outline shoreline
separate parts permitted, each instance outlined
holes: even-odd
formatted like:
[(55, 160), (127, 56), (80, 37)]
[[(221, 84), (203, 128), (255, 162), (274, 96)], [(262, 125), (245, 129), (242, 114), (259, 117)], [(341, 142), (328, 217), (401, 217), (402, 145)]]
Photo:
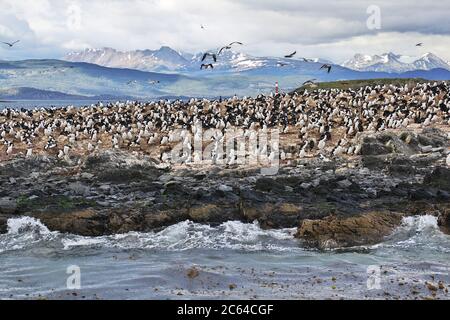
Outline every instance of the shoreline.
[[(101, 151), (84, 158), (72, 156), (71, 163), (52, 157), (36, 156), (28, 159), (18, 158), (1, 162), (0, 170), (0, 232), (5, 234), (7, 219), (22, 216), (37, 218), (52, 231), (88, 236), (99, 236), (138, 231), (143, 232), (154, 231), (186, 220), (215, 226), (227, 221), (258, 222), (263, 229), (297, 228), (297, 237), (310, 247), (326, 249), (378, 243), (401, 223), (401, 217), (428, 214), (438, 217), (442, 231), (448, 232), (450, 225), (450, 170), (445, 163), (445, 149), (441, 152), (429, 152), (410, 155), (398, 154), (364, 155), (345, 159), (341, 158), (325, 161), (313, 158), (283, 165), (276, 176), (261, 176), (258, 167), (221, 166), (199, 167), (171, 167), (149, 157), (115, 150)], [(419, 138), (437, 142), (446, 140), (445, 134), (434, 129), (427, 129), (419, 134)], [(375, 138), (383, 140), (387, 137), (385, 131)]]

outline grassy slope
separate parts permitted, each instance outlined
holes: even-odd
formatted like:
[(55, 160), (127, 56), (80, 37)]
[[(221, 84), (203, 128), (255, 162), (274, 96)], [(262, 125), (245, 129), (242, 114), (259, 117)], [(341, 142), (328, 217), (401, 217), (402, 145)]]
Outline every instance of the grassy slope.
[(357, 89), (361, 87), (368, 86), (381, 85), (390, 84), (399, 85), (410, 84), (414, 85), (417, 83), (428, 82), (430, 81), (420, 78), (404, 78), (406, 79), (396, 78), (391, 79), (387, 78), (382, 79), (355, 80), (338, 81), (330, 82), (323, 82), (317, 83), (317, 87), (303, 86), (294, 91), (302, 91), (305, 89), (311, 90), (318, 89), (329, 89), (333, 88), (338, 89)]

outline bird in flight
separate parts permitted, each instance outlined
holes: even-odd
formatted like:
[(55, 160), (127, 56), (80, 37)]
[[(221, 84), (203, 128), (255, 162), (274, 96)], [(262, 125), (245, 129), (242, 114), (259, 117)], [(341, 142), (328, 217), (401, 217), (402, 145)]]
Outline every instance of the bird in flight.
[(314, 60), (305, 58), (303, 58), (301, 59), (305, 62), (314, 62)]
[(216, 54), (207, 52), (208, 53), (204, 53), (204, 54), (201, 61), (203, 62), (208, 56), (213, 58), (214, 62), (217, 62), (217, 56)]
[(417, 43), (416, 46), (418, 47), (420, 47), (424, 44), (422, 43)]
[(127, 85), (136, 84), (137, 84), (137, 81), (135, 80), (131, 80), (127, 82)]
[(149, 84), (153, 84), (151, 85), (155, 84), (159, 84), (161, 82), (158, 80), (149, 80)]
[(223, 47), (219, 50), (218, 54), (219, 56), (222, 52), (222, 51), (231, 49), (234, 44), (243, 45), (243, 43), (236, 41), (234, 42), (233, 42)]
[(4, 44), (9, 45), (7, 46), (12, 47), (17, 43), (21, 41), (19, 40), (16, 41), (11, 43), (7, 42), (1, 42)]
[(210, 69), (208, 68), (214, 69), (214, 68), (213, 64), (202, 64), (200, 69), (202, 70), (203, 69)]
[(303, 86), (307, 85), (311, 85), (316, 83), (314, 82), (318, 79), (312, 79), (305, 81), (303, 84)]
[(330, 73), (330, 72), (332, 68), (333, 67), (329, 64), (323, 64), (320, 69), (327, 69), (327, 72)]
[(277, 66), (279, 67), (283, 67), (288, 65), (288, 63), (281, 62), (277, 62)]
[(200, 25), (201, 29), (205, 29), (204, 25)]
[(291, 58), (298, 52), (294, 51), (293, 53), (283, 56), (286, 58)]

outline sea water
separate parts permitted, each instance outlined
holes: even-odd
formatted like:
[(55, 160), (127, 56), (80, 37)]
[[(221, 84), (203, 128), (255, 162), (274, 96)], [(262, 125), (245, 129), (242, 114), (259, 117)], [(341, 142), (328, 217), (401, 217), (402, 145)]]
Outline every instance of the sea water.
[[(450, 280), (450, 237), (439, 231), (436, 218), (431, 216), (405, 218), (401, 226), (382, 243), (376, 245), (325, 251), (320, 251), (307, 248), (294, 236), (296, 229), (262, 230), (256, 222), (252, 224), (230, 221), (216, 227), (185, 221), (156, 232), (143, 233), (133, 232), (117, 235), (97, 237), (85, 237), (51, 231), (38, 220), (26, 216), (8, 220), (8, 232), (0, 236), (0, 299), (340, 299), (433, 298), (447, 299), (448, 295), (444, 290), (430, 291), (427, 284), (439, 285), (440, 280), (446, 287)], [(70, 279), (77, 275), (78, 286), (73, 287)]]

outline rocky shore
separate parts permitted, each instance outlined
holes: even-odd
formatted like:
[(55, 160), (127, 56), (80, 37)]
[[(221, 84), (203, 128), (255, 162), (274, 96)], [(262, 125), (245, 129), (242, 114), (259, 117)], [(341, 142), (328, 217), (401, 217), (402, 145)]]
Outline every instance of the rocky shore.
[(137, 231), (157, 230), (185, 220), (214, 225), (233, 220), (248, 222), (258, 221), (263, 228), (298, 228), (297, 236), (304, 245), (323, 249), (377, 243), (399, 225), (404, 216), (429, 214), (438, 216), (443, 232), (450, 232), (450, 168), (445, 164), (449, 146), (448, 133), (430, 128), (415, 133), (411, 131), (384, 132), (361, 137), (362, 148), (360, 156), (322, 160), (317, 158), (301, 159), (283, 163), (277, 175), (261, 176), (259, 168), (231, 166), (170, 166), (148, 156), (121, 151), (100, 151), (85, 157), (72, 156), (70, 161), (47, 156), (35, 156), (31, 158), (18, 158), (2, 162), (0, 166), (0, 233), (7, 233), (7, 219), (19, 216), (29, 216), (39, 219), (51, 230), (89, 236), (96, 236)]

